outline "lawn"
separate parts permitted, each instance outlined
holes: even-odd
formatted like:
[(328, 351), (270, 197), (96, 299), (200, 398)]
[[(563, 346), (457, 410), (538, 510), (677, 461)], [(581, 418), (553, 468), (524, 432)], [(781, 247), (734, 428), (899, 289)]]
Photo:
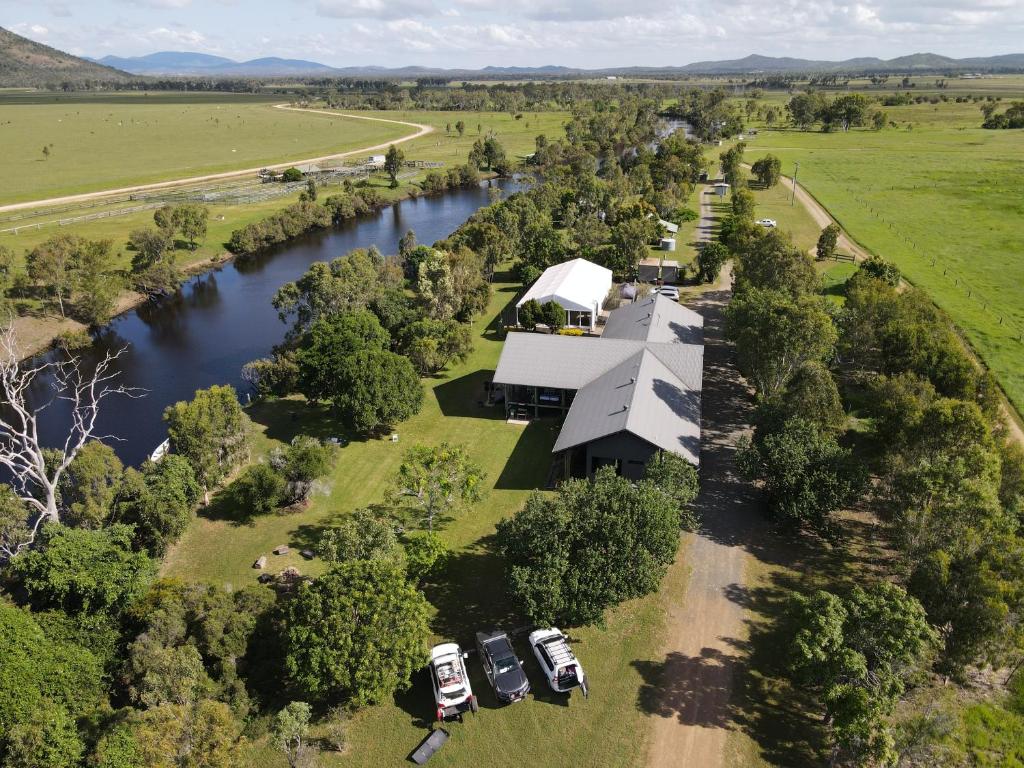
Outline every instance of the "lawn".
[[(312, 544), (324, 526), (357, 507), (380, 501), (404, 449), (416, 442), (435, 444), (444, 440), (462, 443), (487, 472), (490, 489), (485, 500), (457, 516), (440, 532), (455, 553), (441, 584), (427, 590), (435, 611), (432, 627), (437, 639), (453, 639), (470, 648), (474, 631), (488, 626), (518, 627), (526, 623), (504, 592), (501, 560), (491, 548), (495, 522), (517, 510), (534, 488), (544, 486), (556, 431), (554, 422), (540, 421), (525, 427), (506, 424), (502, 410), (480, 407), (484, 381), (493, 373), (502, 345), (492, 323), (517, 289), (500, 274), (488, 312), (475, 326), (476, 348), (470, 359), (426, 383), (427, 395), (422, 413), (395, 429), (400, 441), (381, 440), (355, 441), (342, 449), (327, 492), (316, 497), (308, 509), (296, 514), (270, 515), (249, 519), (222, 497), (196, 520), (165, 560), (163, 574), (238, 588), (256, 582), (252, 562), (265, 553), (274, 572), (293, 564), (309, 575), (319, 573), (323, 564), (301, 560), (296, 551)], [(483, 709), (477, 717), (449, 726), (453, 739), (431, 764), (443, 765), (487, 765), (525, 761), (537, 766), (640, 766), (643, 761), (649, 705), (662, 667), (656, 659), (666, 601), (679, 600), (687, 573), (682, 561), (673, 568), (660, 594), (623, 605), (611, 613), (605, 626), (573, 631), (574, 644), (591, 680), (591, 698), (572, 697), (571, 701), (549, 695), (521, 644), (519, 650), (530, 673), (534, 692), (525, 703), (499, 709), (488, 692), (475, 657), (469, 662)], [(329, 764), (364, 766), (399, 765), (424, 736), (434, 708), (427, 681), (417, 678), (412, 689), (389, 703), (361, 711), (350, 727), (351, 747), (345, 757), (329, 759)], [(255, 450), (260, 453), (300, 432), (326, 437), (341, 432), (329, 411), (291, 399), (249, 408), (257, 429)], [(251, 763), (277, 767), (285, 762), (258, 742)], [(293, 553), (276, 558), (269, 551), (278, 544), (290, 544)]]
[(770, 151), (783, 159), (783, 172), (789, 174), (799, 161), (799, 180), (861, 245), (897, 263), (909, 281), (925, 289), (951, 317), (996, 376), (1018, 411), (1024, 409), (1024, 302), (1024, 230), (1019, 226), (1024, 212), (1024, 131), (989, 131), (978, 128), (981, 118), (977, 105), (948, 103), (886, 108), (889, 118), (900, 126), (877, 132), (863, 129), (830, 133), (764, 129), (748, 146), (746, 156), (752, 160)]
[[(287, 99), (228, 94), (145, 93), (117, 95), (54, 95), (43, 98), (36, 95), (7, 94), (0, 96), (0, 174), (5, 180), (0, 203), (10, 203), (207, 174), (348, 151), (393, 140), (414, 131), (407, 126), (275, 109), (273, 105)], [(48, 158), (42, 152), (44, 145), (50, 149)]]

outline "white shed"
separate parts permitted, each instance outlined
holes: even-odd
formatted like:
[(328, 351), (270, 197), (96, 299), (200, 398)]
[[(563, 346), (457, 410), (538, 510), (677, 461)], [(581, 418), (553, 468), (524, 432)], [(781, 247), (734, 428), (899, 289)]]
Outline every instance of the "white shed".
[(612, 271), (581, 258), (577, 258), (548, 268), (517, 303), (517, 309), (530, 300), (543, 304), (553, 301), (566, 310), (566, 326), (594, 329), (602, 304), (612, 288)]

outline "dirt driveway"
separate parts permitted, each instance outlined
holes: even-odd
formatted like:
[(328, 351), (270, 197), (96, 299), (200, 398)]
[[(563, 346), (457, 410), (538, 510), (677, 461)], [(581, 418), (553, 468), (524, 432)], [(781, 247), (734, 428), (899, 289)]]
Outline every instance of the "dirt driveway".
[[(703, 315), (705, 324), (704, 372), (702, 406), (701, 491), (697, 503), (703, 527), (688, 537), (680, 555), (682, 565), (691, 570), (684, 599), (669, 609), (662, 667), (652, 713), (654, 724), (646, 763), (654, 768), (715, 768), (723, 765), (733, 679), (741, 655), (736, 646), (745, 633), (744, 608), (729, 595), (743, 583), (748, 542), (766, 528), (753, 487), (737, 475), (734, 459), (737, 439), (749, 430), (751, 395), (737, 371), (733, 347), (724, 339), (724, 309), (731, 297), (731, 269), (725, 269), (716, 288), (686, 303)], [(713, 220), (706, 190), (701, 191), (701, 219), (698, 229), (700, 241), (710, 239)]]

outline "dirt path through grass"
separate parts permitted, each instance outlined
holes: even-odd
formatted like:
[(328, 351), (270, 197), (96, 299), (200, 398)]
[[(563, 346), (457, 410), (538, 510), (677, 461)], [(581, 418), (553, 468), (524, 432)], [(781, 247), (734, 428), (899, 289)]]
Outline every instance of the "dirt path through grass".
[(311, 112), (321, 115), (404, 125), (415, 128), (415, 132), (393, 140), (340, 153), (233, 171), (191, 177), (162, 182), (103, 190), (94, 192), (11, 204), (0, 206), (0, 213), (16, 211), (41, 206), (83, 202), (113, 195), (133, 194), (137, 192), (150, 191), (257, 174), (262, 168), (281, 169), (296, 165), (322, 162), (344, 158), (384, 149), (394, 144), (404, 143), (423, 136), (434, 131), (433, 127), (424, 124), (322, 110), (313, 110), (278, 104), (275, 108), (288, 111)]
[[(653, 726), (647, 764), (654, 768), (686, 766), (713, 768), (724, 765), (725, 740), (731, 727), (730, 704), (735, 669), (741, 660), (740, 648), (745, 631), (743, 605), (732, 598), (742, 586), (747, 555), (746, 542), (764, 528), (753, 487), (737, 475), (734, 460), (737, 439), (749, 429), (750, 395), (735, 366), (733, 347), (725, 341), (723, 311), (731, 296), (731, 269), (725, 269), (716, 287), (689, 303), (705, 317), (704, 377), (702, 403), (701, 492), (697, 503), (702, 520), (701, 530), (689, 537), (680, 557), (691, 572), (683, 602), (671, 608), (667, 617), (660, 699), (652, 712), (657, 718)], [(714, 223), (706, 188), (701, 190), (699, 240), (708, 241)]]

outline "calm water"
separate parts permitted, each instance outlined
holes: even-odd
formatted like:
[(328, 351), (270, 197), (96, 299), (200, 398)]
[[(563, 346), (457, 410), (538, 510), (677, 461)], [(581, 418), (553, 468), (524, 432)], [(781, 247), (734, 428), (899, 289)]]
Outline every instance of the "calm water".
[[(272, 296), (281, 285), (298, 278), (315, 261), (332, 259), (356, 248), (375, 245), (385, 254), (396, 253), (400, 237), (412, 228), (420, 242), (428, 244), (447, 236), (477, 209), (488, 204), (488, 181), (479, 186), (416, 200), (408, 200), (325, 233), (306, 236), (258, 256), (234, 262), (188, 281), (176, 295), (158, 303), (149, 303), (117, 319), (101, 332), (95, 346), (84, 354), (88, 366), (106, 351), (128, 347), (117, 363), (124, 385), (146, 389), (146, 396), (136, 400), (115, 396), (103, 402), (97, 434), (118, 436), (122, 441), (108, 440), (126, 464), (139, 464), (167, 435), (160, 416), (167, 405), (191, 398), (195, 390), (229, 382), (242, 392), (241, 368), (246, 362), (265, 355), (283, 339), (286, 328), (270, 304)], [(68, 419), (67, 407), (58, 399), (41, 419), (41, 437), (49, 445), (62, 443)], [(52, 395), (46, 380), (38, 381), (32, 398), (38, 404)], [(514, 182), (489, 182), (514, 192)]]

